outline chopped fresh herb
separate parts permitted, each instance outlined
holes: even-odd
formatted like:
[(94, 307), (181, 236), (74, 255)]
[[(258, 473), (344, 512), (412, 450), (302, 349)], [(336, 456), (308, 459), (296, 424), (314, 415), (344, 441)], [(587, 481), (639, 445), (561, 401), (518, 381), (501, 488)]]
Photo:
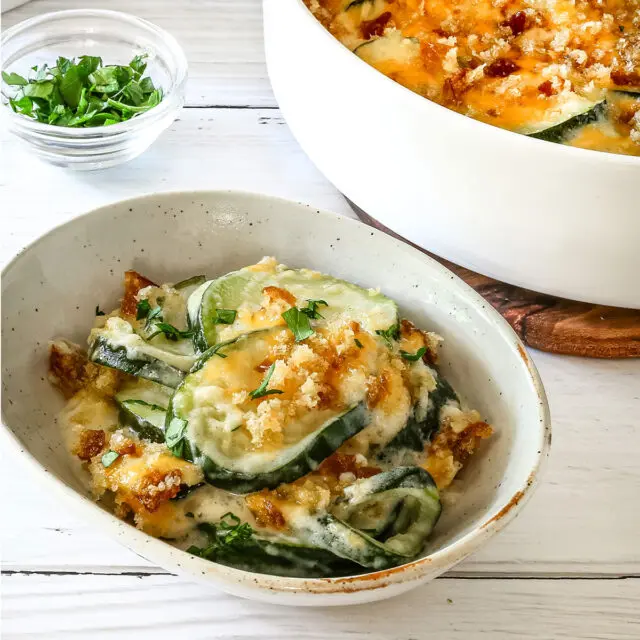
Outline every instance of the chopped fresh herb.
[(297, 343), (309, 337), (315, 333), (310, 324), (309, 317), (299, 309), (296, 307), (292, 307), (283, 313), (282, 316), (293, 333)]
[(184, 517), (193, 518), (195, 517), (193, 513), (194, 512), (186, 512)]
[(255, 399), (269, 395), (276, 394), (280, 394), (284, 393), (280, 390), (274, 389), (267, 390), (267, 387), (270, 380), (275, 369), (275, 361), (269, 368), (262, 382), (258, 388), (250, 392), (251, 399)]
[(376, 330), (376, 334), (379, 335), (391, 346), (391, 340), (397, 340), (399, 336), (399, 331), (400, 329), (399, 324), (396, 323), (385, 330)]
[(179, 418), (173, 417), (165, 431), (165, 443), (175, 456), (179, 457), (183, 457), (185, 452), (185, 438), (188, 422)]
[(160, 321), (153, 323), (154, 332), (146, 338), (149, 340), (162, 333), (166, 339), (173, 341), (177, 341), (180, 339), (189, 338), (193, 336), (193, 330), (180, 330), (168, 323)]
[(420, 360), (427, 351), (426, 347), (421, 347), (414, 355), (404, 350), (400, 350), (400, 354), (402, 358), (408, 361), (414, 362)]
[(306, 315), (311, 319), (320, 319), (324, 317), (317, 311), (317, 307), (321, 305), (328, 306), (328, 304), (326, 301), (319, 299), (309, 299), (307, 302), (307, 307), (299, 309), (300, 311)]
[(145, 329), (149, 330), (153, 321), (158, 322), (163, 320), (162, 315), (162, 308), (159, 306), (154, 308), (147, 314), (146, 318)]
[(356, 338), (355, 337), (354, 343), (355, 341), (356, 346), (361, 349), (363, 348), (363, 346), (360, 340)]
[(202, 523), (198, 525), (198, 529), (207, 536), (208, 542), (206, 547), (198, 547), (193, 545), (188, 548), (187, 552), (209, 560), (214, 560), (219, 553), (224, 553), (225, 550), (242, 548), (248, 544), (254, 533), (252, 527), (247, 523), (242, 523), (240, 519), (232, 513), (228, 511), (217, 524), (207, 523)]
[(213, 324), (232, 324), (235, 320), (237, 312), (235, 310), (225, 309), (215, 309), (213, 319)]
[(118, 452), (110, 450), (102, 455), (101, 459), (102, 465), (106, 468), (113, 464), (120, 456)]
[(138, 302), (137, 305), (136, 315), (136, 319), (139, 320), (146, 318), (151, 310), (151, 306), (148, 300), (144, 299)]
[(31, 67), (32, 74), (27, 78), (13, 72), (2, 72), (2, 79), (7, 86), (13, 88), (6, 100), (13, 111), (43, 123), (68, 127), (94, 127), (125, 121), (156, 106), (163, 98), (162, 89), (155, 87), (150, 77), (141, 77), (146, 68), (146, 55), (138, 55), (127, 66), (115, 65), (104, 66), (101, 57), (83, 56), (71, 59), (59, 57), (54, 66), (43, 65)]
[(105, 314), (99, 307), (99, 305), (96, 305), (95, 310), (95, 316), (104, 316)]

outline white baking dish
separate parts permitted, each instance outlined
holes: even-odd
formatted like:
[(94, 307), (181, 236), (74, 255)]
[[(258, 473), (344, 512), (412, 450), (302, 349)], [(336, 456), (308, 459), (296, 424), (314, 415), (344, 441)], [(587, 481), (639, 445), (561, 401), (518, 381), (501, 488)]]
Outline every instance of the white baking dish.
[(471, 269), (520, 286), (573, 299), (640, 309), (640, 158), (588, 151), (536, 140), (480, 123), (429, 101), (384, 76), (347, 50), (321, 26), (300, 0), (264, 0), (265, 54), (272, 86), (287, 122), (304, 150), (332, 183), (367, 213), (392, 230), (439, 255)]

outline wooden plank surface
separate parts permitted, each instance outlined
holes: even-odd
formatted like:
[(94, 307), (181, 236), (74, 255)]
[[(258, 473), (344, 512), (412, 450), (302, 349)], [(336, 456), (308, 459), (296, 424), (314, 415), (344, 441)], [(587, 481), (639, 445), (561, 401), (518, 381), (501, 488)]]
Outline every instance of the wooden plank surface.
[(247, 602), (171, 576), (41, 576), (13, 575), (4, 577), (5, 595), (3, 601), (4, 639), (43, 638), (51, 640), (136, 638), (142, 640), (165, 637), (214, 640), (218, 638), (292, 640), (303, 638), (318, 640), (401, 640), (429, 638), (440, 640), (510, 640), (516, 639), (549, 640), (585, 639), (636, 640), (640, 635), (640, 580), (542, 580), (440, 579), (407, 594), (385, 602), (342, 608), (294, 608)]

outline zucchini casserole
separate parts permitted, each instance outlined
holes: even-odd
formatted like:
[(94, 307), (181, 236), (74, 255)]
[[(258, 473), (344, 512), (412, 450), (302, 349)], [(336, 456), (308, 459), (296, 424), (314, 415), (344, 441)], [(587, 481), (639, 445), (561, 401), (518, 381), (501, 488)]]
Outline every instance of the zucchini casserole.
[(174, 284), (158, 285), (134, 271), (126, 272), (121, 307), (106, 315), (96, 307), (96, 320), (88, 340), (88, 351), (61, 338), (50, 345), (49, 378), (68, 400), (59, 418), (65, 441), (79, 472), (89, 481), (93, 495), (107, 508), (149, 534), (206, 559), (245, 570), (294, 577), (335, 577), (383, 569), (409, 562), (421, 554), (442, 510), (442, 497), (460, 469), (493, 430), (475, 410), (466, 410), (438, 368), (439, 335), (424, 331), (399, 316), (396, 303), (381, 293), (307, 269), (292, 269), (268, 259), (209, 281), (202, 275)]
[(415, 92), (450, 109), (498, 127), (553, 142), (584, 148), (640, 156), (640, 0), (303, 0), (315, 16), (345, 46), (382, 73)]

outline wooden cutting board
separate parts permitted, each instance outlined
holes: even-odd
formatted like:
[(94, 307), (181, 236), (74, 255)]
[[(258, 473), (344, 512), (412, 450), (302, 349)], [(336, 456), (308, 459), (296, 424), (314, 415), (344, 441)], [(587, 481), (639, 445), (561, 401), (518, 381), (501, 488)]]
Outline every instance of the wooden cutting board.
[(640, 358), (640, 310), (625, 309), (577, 302), (538, 293), (501, 282), (456, 265), (428, 252), (391, 231), (372, 218), (348, 199), (350, 205), (363, 222), (408, 243), (432, 257), (455, 273), (481, 295), (505, 318), (520, 337), (527, 345), (548, 352), (596, 358)]

